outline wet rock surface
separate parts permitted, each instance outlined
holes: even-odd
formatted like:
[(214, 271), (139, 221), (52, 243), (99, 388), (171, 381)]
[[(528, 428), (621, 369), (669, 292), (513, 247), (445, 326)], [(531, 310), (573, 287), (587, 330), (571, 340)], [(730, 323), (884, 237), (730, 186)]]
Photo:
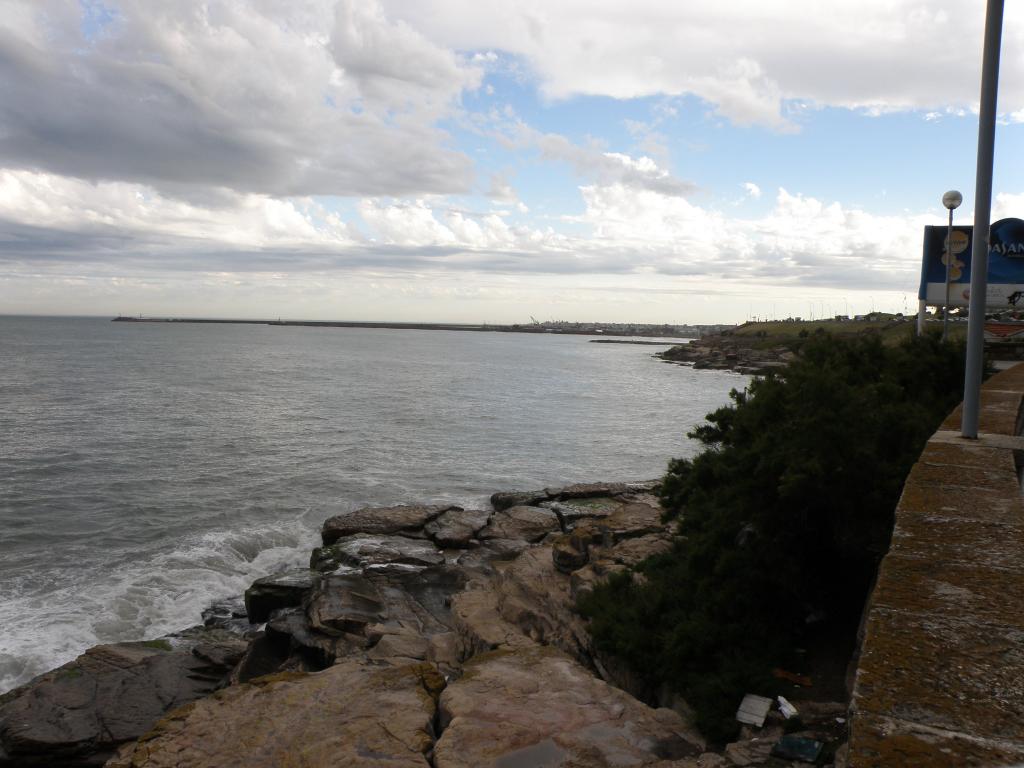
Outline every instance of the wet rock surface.
[(101, 765), (120, 744), (140, 737), (167, 712), (216, 691), (241, 658), (249, 643), (227, 631), (196, 628), (174, 637), (148, 642), (111, 644), (93, 647), (73, 661), (0, 697), (0, 766), (33, 766)]
[[(707, 753), (683, 702), (665, 699), (674, 709), (648, 707), (630, 693), (657, 700), (612, 659), (603, 658), (591, 645), (585, 621), (575, 610), (576, 599), (609, 576), (673, 546), (669, 526), (663, 523), (653, 484), (582, 484), (537, 492), (496, 494), (495, 510), (468, 510), (442, 505), (369, 508), (334, 516), (323, 525), (323, 546), (313, 552), (310, 568), (259, 579), (246, 594), (249, 619), (266, 625), (246, 624), (245, 637), (222, 630), (198, 630), (208, 635), (170, 638), (167, 649), (130, 644), (92, 649), (73, 671), (58, 670), (21, 693), (0, 698), (0, 765), (100, 765), (121, 743), (128, 742), (109, 764), (114, 768), (293, 765), (424, 766), (638, 766), (718, 768), (735, 764), (729, 754)], [(236, 603), (227, 603), (207, 620), (235, 628), (244, 612)], [(731, 753), (743, 761), (761, 753), (760, 745), (737, 743)], [(111, 658), (93, 673), (94, 659)]]
[(245, 610), (250, 622), (256, 624), (265, 622), (273, 610), (299, 605), (305, 593), (313, 586), (313, 576), (308, 569), (299, 569), (258, 579), (246, 591), (244, 597)]
[(311, 568), (321, 571), (333, 571), (341, 567), (358, 568), (373, 565), (400, 564), (418, 566), (440, 565), (444, 563), (444, 556), (430, 540), (420, 540), (399, 536), (356, 534), (338, 540), (334, 544), (316, 549), (311, 558)]

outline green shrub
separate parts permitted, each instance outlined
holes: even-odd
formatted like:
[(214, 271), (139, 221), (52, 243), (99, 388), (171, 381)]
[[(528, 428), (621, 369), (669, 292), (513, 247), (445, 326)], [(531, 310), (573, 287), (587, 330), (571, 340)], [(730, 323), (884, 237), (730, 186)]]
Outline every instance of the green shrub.
[(661, 486), (666, 515), (679, 519), (679, 538), (673, 553), (641, 564), (644, 580), (621, 574), (580, 603), (598, 647), (623, 659), (653, 688), (668, 683), (696, 709), (699, 728), (714, 742), (729, 739), (737, 728), (732, 716), (744, 691), (770, 690), (770, 669), (790, 664), (808, 617), (815, 613), (855, 626), (879, 562), (888, 547), (895, 507), (905, 478), (931, 433), (962, 398), (964, 350), (929, 336), (886, 348), (878, 336), (842, 339), (816, 334), (803, 345), (800, 356), (779, 375), (753, 381), (747, 391), (732, 391), (732, 403), (707, 415), (707, 422), (689, 434), (705, 446), (694, 460), (673, 459)]

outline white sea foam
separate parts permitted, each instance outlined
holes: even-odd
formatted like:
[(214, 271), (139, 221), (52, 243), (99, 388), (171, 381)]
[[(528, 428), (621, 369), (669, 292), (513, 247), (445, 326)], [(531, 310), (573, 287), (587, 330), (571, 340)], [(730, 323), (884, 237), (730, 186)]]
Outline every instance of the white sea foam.
[(101, 643), (154, 638), (201, 622), (201, 611), (215, 601), (240, 594), (257, 578), (308, 562), (310, 549), (317, 544), (317, 533), (300, 518), (247, 531), (217, 530), (186, 537), (166, 551), (143, 555), (103, 574), (101, 567), (66, 574), (66, 585), (48, 593), (9, 598), (0, 596), (0, 612), (4, 617), (4, 631), (0, 638), (0, 692), (8, 690), (49, 669), (71, 660), (89, 647)]

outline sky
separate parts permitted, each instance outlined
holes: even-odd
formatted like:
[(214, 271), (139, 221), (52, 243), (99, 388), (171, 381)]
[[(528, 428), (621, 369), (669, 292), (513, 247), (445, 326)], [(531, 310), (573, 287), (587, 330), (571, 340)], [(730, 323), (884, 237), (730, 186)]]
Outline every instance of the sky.
[[(659, 323), (730, 323), (752, 318), (916, 311), (923, 226), (945, 223), (942, 192), (958, 188), (965, 198), (954, 222), (972, 223), (984, 2), (980, 0), (722, 0), (515, 0), (0, 0), (0, 314), (118, 315), (511, 323), (550, 320)], [(1024, 8), (1006, 4), (995, 160), (993, 219), (1024, 214)]]

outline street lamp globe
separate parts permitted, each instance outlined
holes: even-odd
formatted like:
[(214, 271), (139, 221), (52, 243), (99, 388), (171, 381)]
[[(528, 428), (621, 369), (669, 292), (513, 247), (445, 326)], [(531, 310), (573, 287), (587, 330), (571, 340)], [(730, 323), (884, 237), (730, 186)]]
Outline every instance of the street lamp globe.
[(952, 251), (953, 246), (952, 239), (953, 229), (952, 231), (953, 210), (960, 206), (962, 202), (962, 196), (960, 192), (955, 190), (949, 190), (942, 196), (942, 203), (949, 213), (946, 243), (945, 247), (946, 253), (944, 259), (946, 267), (945, 284), (945, 299), (943, 315), (943, 325), (942, 338), (945, 342), (948, 337), (948, 322), (950, 307), (950, 293), (951, 267), (954, 257)]

